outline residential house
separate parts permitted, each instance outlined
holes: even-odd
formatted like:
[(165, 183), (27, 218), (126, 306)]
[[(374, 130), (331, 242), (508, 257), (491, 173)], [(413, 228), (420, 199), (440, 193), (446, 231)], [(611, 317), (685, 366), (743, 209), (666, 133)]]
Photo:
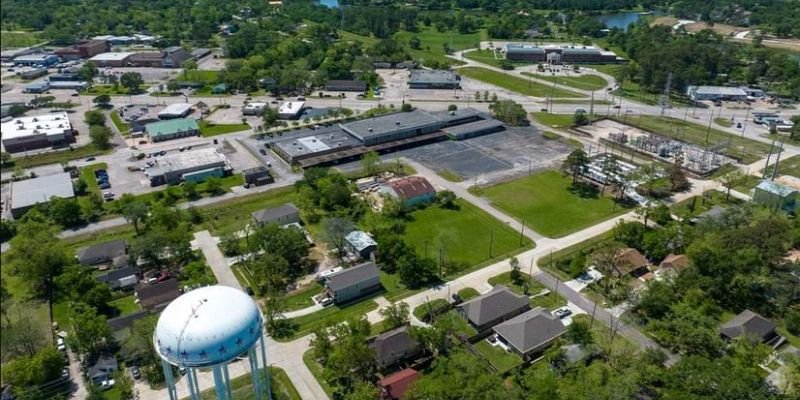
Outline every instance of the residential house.
[(513, 351), (525, 360), (529, 361), (536, 355), (541, 353), (554, 341), (566, 332), (566, 328), (560, 319), (541, 307), (537, 307), (497, 325), (493, 329), (499, 340), (509, 345)]
[(142, 307), (146, 309), (151, 309), (157, 306), (168, 303), (180, 296), (178, 281), (173, 278), (153, 284), (149, 284), (143, 283), (138, 285), (135, 289), (135, 295)]
[(113, 374), (119, 369), (119, 364), (115, 356), (107, 355), (103, 355), (96, 360), (93, 365), (88, 368), (87, 375), (92, 384), (99, 384), (108, 379), (113, 378)]
[(419, 176), (410, 176), (408, 177), (399, 179), (388, 182), (380, 187), (380, 192), (388, 195), (408, 206), (412, 206), (433, 201), (436, 195), (436, 191), (426, 178)]
[(135, 286), (138, 282), (141, 270), (138, 266), (123, 266), (123, 267), (111, 270), (101, 275), (96, 276), (96, 278), (99, 282), (108, 284), (111, 289), (126, 289)]
[(656, 274), (661, 275), (668, 275), (674, 277), (684, 270), (689, 266), (689, 258), (685, 255), (681, 255), (669, 254), (660, 264)]
[(345, 239), (347, 250), (348, 252), (361, 258), (361, 259), (370, 260), (377, 249), (377, 242), (365, 232), (359, 230), (355, 230), (346, 235)]
[(127, 244), (125, 240), (119, 239), (101, 243), (100, 243), (79, 249), (76, 256), (77, 260), (81, 265), (90, 266), (112, 263), (115, 258), (127, 254)]
[(380, 389), (380, 400), (399, 400), (404, 398), (405, 393), (409, 390), (411, 386), (420, 376), (417, 370), (408, 368), (386, 376), (377, 382), (377, 384)]
[(264, 209), (254, 212), (251, 215), (254, 222), (258, 225), (276, 224), (281, 226), (294, 223), (299, 223), (300, 221), (299, 209), (292, 203), (286, 203), (286, 204), (276, 207)]
[(381, 370), (391, 367), (399, 362), (413, 358), (419, 355), (421, 351), (419, 344), (409, 333), (409, 326), (405, 325), (380, 334), (368, 340), (368, 346), (375, 351), (377, 368)]
[(325, 294), (332, 299), (337, 304), (341, 304), (346, 303), (371, 293), (381, 290), (382, 286), (380, 280), (379, 272), (377, 266), (372, 262), (368, 262), (328, 275), (324, 278)]
[(723, 338), (728, 341), (732, 341), (742, 336), (751, 338), (767, 344), (773, 344), (780, 341), (782, 338), (776, 331), (776, 324), (760, 315), (750, 310), (744, 310), (732, 319), (720, 326), (720, 333)]
[(469, 322), (478, 332), (482, 332), (501, 322), (505, 321), (518, 315), (530, 309), (528, 296), (520, 295), (515, 293), (504, 285), (496, 285), (491, 291), (460, 304), (457, 309), (459, 314)]
[(752, 191), (752, 201), (770, 208), (771, 209), (781, 209), (790, 212), (795, 209), (798, 190), (771, 180), (762, 180)]
[(615, 277), (620, 278), (624, 276), (628, 276), (639, 277), (649, 272), (648, 268), (649, 262), (639, 251), (633, 248), (626, 248), (621, 250), (620, 250), (616, 257), (618, 266), (612, 272)]

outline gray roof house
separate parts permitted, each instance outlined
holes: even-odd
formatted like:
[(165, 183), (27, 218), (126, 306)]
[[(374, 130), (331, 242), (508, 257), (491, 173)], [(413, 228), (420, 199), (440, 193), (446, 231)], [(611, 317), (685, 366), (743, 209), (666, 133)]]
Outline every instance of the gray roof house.
[(278, 207), (264, 209), (254, 212), (251, 214), (254, 221), (259, 225), (277, 224), (282, 226), (293, 223), (299, 223), (300, 221), (299, 209), (292, 203), (287, 203)]
[(750, 337), (759, 340), (764, 343), (770, 344), (780, 340), (781, 337), (776, 333), (776, 324), (760, 315), (750, 310), (744, 310), (731, 320), (721, 325), (720, 329), (720, 333), (723, 338), (730, 341), (742, 336)]
[(127, 254), (127, 241), (120, 239), (118, 239), (89, 246), (78, 250), (76, 257), (80, 264), (88, 266), (111, 263), (118, 257)]
[(494, 327), (493, 330), (497, 333), (498, 339), (509, 345), (519, 355), (526, 361), (531, 360), (533, 355), (541, 353), (545, 349), (556, 339), (567, 331), (560, 319), (541, 307), (537, 307), (506, 321)]
[(88, 368), (87, 375), (94, 384), (98, 384), (107, 379), (119, 369), (119, 364), (115, 356), (102, 356), (97, 359), (93, 365)]
[[(104, 274), (96, 276), (96, 278), (99, 282), (108, 284), (111, 289), (118, 289), (127, 287), (131, 287), (138, 282), (138, 276), (141, 272), (141, 268), (137, 266), (124, 266), (124, 267), (111, 270)], [(131, 275), (136, 279), (130, 279)]]
[(384, 369), (392, 366), (401, 361), (412, 358), (420, 354), (421, 350), (418, 342), (409, 334), (409, 327), (405, 325), (380, 334), (368, 340), (368, 346), (375, 351), (376, 357), (376, 363), (379, 369)]
[(325, 277), (325, 291), (327, 295), (333, 299), (336, 304), (346, 303), (363, 296), (380, 290), (382, 288), (378, 267), (372, 262), (367, 262), (338, 272)]
[(463, 317), (479, 332), (484, 331), (499, 323), (514, 317), (530, 309), (528, 296), (518, 295), (503, 285), (497, 285), (490, 291), (482, 295), (465, 302), (458, 306), (458, 312)]
[(359, 230), (355, 230), (346, 235), (345, 239), (347, 246), (347, 250), (351, 253), (358, 256), (363, 259), (370, 259), (372, 255), (377, 249), (377, 242), (365, 232)]

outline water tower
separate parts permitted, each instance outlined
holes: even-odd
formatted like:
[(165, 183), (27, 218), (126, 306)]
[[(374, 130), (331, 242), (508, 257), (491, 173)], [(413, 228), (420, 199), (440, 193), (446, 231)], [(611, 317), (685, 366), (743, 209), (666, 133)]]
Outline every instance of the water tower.
[[(212, 369), (217, 400), (231, 400), (231, 389), (228, 365), (238, 358), (248, 358), (255, 399), (271, 398), (265, 340), (263, 336), (263, 318), (255, 302), (241, 290), (223, 286), (208, 286), (185, 293), (168, 305), (159, 318), (154, 335), (155, 349), (161, 358), (170, 400), (178, 400), (172, 366), (184, 367), (190, 399), (198, 400), (201, 391), (198, 385), (197, 369)], [(256, 372), (260, 369), (264, 369), (266, 378)]]

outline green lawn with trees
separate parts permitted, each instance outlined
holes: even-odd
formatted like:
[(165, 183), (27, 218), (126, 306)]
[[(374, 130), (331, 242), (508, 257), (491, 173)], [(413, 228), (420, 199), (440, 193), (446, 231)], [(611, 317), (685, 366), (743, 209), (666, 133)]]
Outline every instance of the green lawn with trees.
[(32, 46), (44, 42), (41, 36), (41, 32), (25, 31), (0, 31), (0, 46), (3, 50), (7, 49), (20, 48)]
[(248, 130), (252, 128), (247, 124), (219, 124), (211, 123), (207, 121), (201, 121), (199, 125), (201, 136), (205, 137), (209, 137)]
[[(800, 178), (800, 156), (792, 156), (792, 157), (781, 159), (778, 164), (778, 168), (776, 176), (788, 175), (796, 178)], [(774, 163), (769, 166), (768, 169), (770, 174), (773, 171), (775, 167)]]
[[(440, 32), (432, 28), (425, 28), (417, 32), (400, 31), (393, 36), (399, 40), (409, 43), (408, 50), (413, 57), (425, 65), (430, 65), (431, 60), (432, 61), (441, 65), (457, 65), (462, 62), (446, 57), (446, 54), (465, 49), (478, 47), (479, 41), (487, 39), (486, 31), (482, 29), (467, 33), (460, 33), (457, 31), (450, 31)], [(415, 48), (410, 45), (413, 38), (419, 39), (419, 47)]]
[(557, 83), (555, 84), (569, 86), (578, 89), (593, 91), (599, 90), (605, 88), (609, 83), (601, 76), (590, 74), (585, 74), (573, 76), (562, 76), (560, 75), (554, 76), (543, 73), (533, 73), (523, 72), (524, 75), (532, 76), (534, 78), (551, 82)]
[(599, 191), (589, 189), (584, 191), (573, 188), (572, 179), (556, 171), (546, 171), (534, 175), (480, 189), (480, 193), (491, 201), (493, 205), (519, 220), (525, 220), (525, 225), (537, 232), (548, 237), (560, 237), (629, 211), (630, 210), (617, 204), (610, 194), (600, 195)]
[(467, 67), (458, 69), (458, 74), (504, 88), (508, 90), (526, 95), (542, 98), (550, 97), (559, 98), (583, 98), (587, 97), (578, 93), (556, 88), (555, 89), (548, 85), (528, 80), (518, 77), (480, 67)]

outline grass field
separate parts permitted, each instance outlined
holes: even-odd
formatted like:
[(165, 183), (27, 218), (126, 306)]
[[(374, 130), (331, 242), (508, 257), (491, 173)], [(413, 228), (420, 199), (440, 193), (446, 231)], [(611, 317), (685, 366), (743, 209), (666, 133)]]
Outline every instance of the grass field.
[[(655, 105), (659, 102), (660, 92), (652, 93), (643, 90), (639, 84), (630, 80), (624, 80), (622, 86), (612, 93), (623, 98), (651, 105)], [(585, 67), (594, 69), (600, 72), (616, 77), (625, 66), (620, 64), (587, 64)], [(691, 105), (690, 101), (685, 95), (674, 92), (670, 93), (670, 100), (673, 105)]]
[(98, 184), (97, 179), (94, 173), (96, 170), (103, 169), (107, 169), (107, 163), (96, 163), (80, 168), (80, 175), (87, 184), (87, 192), (92, 192), (100, 194), (100, 190)]
[[(427, 257), (437, 259), (439, 248), (443, 245), (445, 258), (450, 261), (468, 266), (472, 266), (491, 258), (515, 251), (521, 247), (530, 245), (531, 241), (525, 237), (520, 245), (520, 233), (510, 229), (502, 223), (463, 199), (459, 199), (455, 201), (458, 206), (457, 210), (445, 209), (435, 206), (430, 206), (412, 213), (413, 220), (406, 225), (405, 239), (412, 246), (424, 257), (427, 246)], [(490, 242), (493, 236), (492, 256), (489, 255)]]
[(27, 156), (18, 156), (13, 158), (14, 167), (27, 168), (50, 164), (65, 163), (71, 160), (79, 159), (109, 153), (113, 150), (100, 150), (91, 144), (88, 145), (62, 150), (36, 154)]
[(395, 34), (395, 38), (399, 39), (407, 43), (413, 37), (419, 38), (421, 45), (419, 50), (412, 49), (407, 45), (408, 52), (417, 60), (421, 61), (424, 65), (424, 61), (434, 61), (451, 65), (461, 64), (459, 61), (446, 57), (445, 48), (445, 44), (454, 51), (478, 47), (480, 41), (487, 38), (486, 31), (482, 29), (478, 31), (464, 34), (453, 31), (443, 32), (439, 32), (431, 27), (423, 28), (420, 32), (410, 32), (402, 31)]
[(509, 352), (498, 346), (493, 346), (485, 340), (482, 340), (475, 345), (475, 349), (498, 370), (499, 373), (502, 374), (517, 366), (521, 365), (523, 360), (516, 353)]
[(574, 116), (571, 114), (555, 114), (544, 112), (534, 112), (530, 115), (538, 122), (547, 126), (554, 128), (567, 128), (572, 126)]
[(343, 306), (332, 305), (322, 310), (303, 316), (289, 320), (296, 324), (296, 328), (290, 337), (276, 339), (280, 341), (290, 341), (308, 335), (318, 328), (323, 326), (335, 324), (346, 320), (351, 317), (362, 315), (377, 308), (378, 304), (374, 301), (370, 299), (365, 299), (356, 303)]
[(92, 96), (98, 96), (104, 94), (112, 96), (126, 96), (130, 94), (140, 94), (145, 92), (150, 86), (145, 85), (141, 85), (136, 93), (129, 93), (128, 89), (121, 85), (115, 87), (112, 85), (93, 85), (80, 93), (81, 95)]
[(467, 287), (458, 291), (458, 295), (462, 300), (466, 301), (475, 297), (479, 296), (480, 294), (477, 290), (471, 287)]
[[(730, 156), (741, 159), (743, 163), (752, 163), (766, 156), (769, 151), (769, 144), (756, 141), (715, 129), (708, 130), (709, 127), (674, 118), (640, 115), (628, 118), (626, 123), (670, 137), (692, 143), (702, 147), (708, 145), (731, 142), (725, 153)], [(708, 134), (708, 141), (705, 140)], [(744, 145), (744, 152), (741, 150)]]
[(551, 96), (559, 98), (584, 98), (585, 96), (577, 93), (552, 87), (535, 82), (529, 81), (522, 78), (478, 67), (468, 67), (459, 69), (458, 74), (471, 78), (516, 92), (526, 95), (543, 98)]
[(741, 202), (740, 200), (732, 197), (728, 200), (725, 199), (725, 193), (717, 190), (710, 190), (705, 193), (705, 196), (694, 196), (671, 206), (672, 212), (679, 216), (683, 215), (691, 217), (696, 217), (710, 210), (715, 206), (728, 207)]
[(286, 311), (292, 311), (302, 309), (314, 305), (312, 297), (322, 292), (322, 286), (315, 282), (314, 282), (304, 287), (303, 287), (289, 295), (285, 297), (286, 303)]
[(181, 73), (175, 76), (177, 79), (191, 81), (200, 81), (208, 83), (214, 83), (218, 82), (219, 71), (211, 70), (192, 70), (190, 71), (185, 71), (185, 73)]
[(714, 123), (717, 123), (715, 124), (728, 128), (726, 127), (731, 127), (733, 124), (730, 119), (726, 118), (714, 118)]
[[(274, 400), (301, 400), (301, 398), (295, 387), (294, 387), (285, 371), (278, 367), (270, 366), (270, 387), (272, 394), (271, 398)], [(231, 379), (231, 400), (250, 400), (255, 398), (253, 393), (252, 380), (251, 375), (247, 374)], [(213, 400), (217, 399), (217, 394), (214, 388), (210, 388), (202, 391), (199, 397), (200, 400)], [(187, 400), (190, 398), (186, 397), (181, 400)]]
[(532, 73), (523, 72), (524, 75), (528, 75), (534, 78), (551, 82), (555, 82), (556, 84), (569, 86), (577, 89), (588, 90), (599, 90), (604, 88), (608, 83), (605, 79), (597, 75), (586, 74), (578, 76), (555, 76), (543, 74)]
[(462, 177), (447, 169), (442, 169), (444, 170), (437, 171), (437, 174), (448, 181), (453, 182), (462, 182), (463, 178)]
[[(780, 160), (778, 167), (777, 176), (788, 175), (796, 178), (800, 178), (800, 156), (793, 156), (788, 158)], [(770, 172), (774, 169), (774, 163), (768, 167)]]
[(120, 133), (124, 133), (130, 131), (131, 127), (130, 124), (124, 122), (116, 110), (112, 110), (109, 114), (111, 120), (114, 125)]
[(139, 305), (135, 301), (135, 295), (130, 295), (115, 300), (110, 302), (109, 305), (113, 308), (117, 309), (120, 316), (130, 314), (139, 311), (140, 309)]
[(251, 221), (251, 217), (250, 213), (264, 208), (275, 207), (285, 203), (295, 201), (296, 194), (293, 187), (287, 187), (242, 197), (235, 198), (221, 202), (202, 208), (201, 211), (205, 221), (202, 225), (201, 229), (207, 229), (217, 236), (221, 236), (230, 233), (238, 231)]
[(6, 31), (0, 31), (0, 48), (4, 49), (21, 48), (32, 46), (42, 42), (42, 40), (38, 32), (28, 32), (16, 31), (12, 32)]
[(619, 207), (611, 197), (589, 196), (582, 197), (578, 194), (571, 191), (572, 179), (556, 171), (545, 171), (540, 173), (483, 189), (483, 195), (491, 200), (495, 206), (514, 217), (525, 220), (525, 224), (540, 234), (550, 237), (560, 237), (628, 211), (625, 207)]
[(206, 121), (201, 121), (199, 124), (201, 136), (208, 137), (220, 135), (252, 129), (248, 124), (216, 124), (210, 123)]
[(431, 311), (432, 310), (436, 310), (445, 309), (448, 303), (448, 301), (444, 299), (434, 299), (415, 308), (412, 313), (418, 320), (422, 321), (426, 320), (426, 318)]

